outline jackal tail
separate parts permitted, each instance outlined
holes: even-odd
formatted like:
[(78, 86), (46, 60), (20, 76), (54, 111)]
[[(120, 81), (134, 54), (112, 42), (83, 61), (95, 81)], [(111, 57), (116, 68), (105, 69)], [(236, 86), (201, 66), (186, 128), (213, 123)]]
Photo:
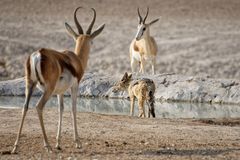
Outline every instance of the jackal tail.
[(149, 107), (149, 113), (148, 111), (149, 114), (148, 116), (149, 118), (151, 113), (152, 117), (155, 117), (155, 109), (154, 105), (155, 101), (154, 96), (154, 92), (153, 91), (149, 91), (148, 94), (147, 98), (147, 102)]

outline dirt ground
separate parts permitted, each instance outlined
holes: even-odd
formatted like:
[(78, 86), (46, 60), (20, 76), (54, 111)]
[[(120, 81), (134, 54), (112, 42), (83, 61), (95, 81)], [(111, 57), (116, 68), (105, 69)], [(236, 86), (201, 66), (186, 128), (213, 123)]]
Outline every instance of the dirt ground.
[[(191, 75), (203, 74), (216, 78), (240, 78), (240, 0), (234, 0), (128, 0), (45, 0), (0, 0), (0, 80), (13, 79), (24, 75), (23, 65), (27, 55), (42, 47), (60, 50), (74, 49), (74, 41), (67, 34), (64, 27), (64, 21), (73, 26), (73, 11), (77, 6), (94, 7), (97, 12), (97, 18), (94, 28), (103, 23), (107, 24), (104, 30), (94, 41), (89, 59), (87, 71), (89, 72), (119, 76), (126, 71), (130, 71), (129, 46), (136, 33), (138, 20), (136, 11), (137, 7), (145, 8), (147, 6), (151, 7), (147, 22), (160, 17), (160, 21), (151, 28), (151, 33), (155, 38), (159, 49), (157, 60), (157, 73), (174, 72), (178, 74)], [(42, 136), (37, 115), (35, 110), (30, 110), (25, 123), (18, 153), (11, 156), (10, 152), (14, 143), (21, 115), (21, 110), (10, 110), (0, 109), (0, 160), (13, 159), (144, 159), (240, 159), (240, 119), (228, 120), (205, 120), (183, 119), (140, 119), (136, 117), (107, 115), (103, 115), (91, 113), (78, 113), (78, 128), (83, 148), (78, 150), (74, 148), (71, 119), (69, 111), (64, 113), (62, 141), (62, 151), (54, 149), (52, 154), (48, 154), (43, 148)], [(56, 110), (47, 109), (44, 116), (45, 124), (51, 146), (55, 147), (58, 114)], [(85, 31), (91, 21), (92, 13), (88, 10), (81, 10), (78, 14), (79, 20)]]
[[(68, 22), (75, 27), (73, 21), (73, 11), (78, 6), (83, 6), (87, 8), (94, 7), (97, 12), (97, 18), (95, 28), (104, 22), (106, 26), (102, 34), (94, 40), (91, 52), (87, 71), (97, 73), (113, 75), (117, 76), (121, 75), (126, 71), (130, 71), (129, 46), (136, 33), (138, 20), (136, 8), (140, 7), (144, 13), (147, 5), (150, 10), (147, 22), (160, 17), (160, 21), (151, 28), (151, 33), (155, 38), (159, 49), (157, 60), (157, 73), (175, 72), (180, 74), (191, 75), (203, 74), (216, 78), (240, 78), (240, 56), (240, 0), (203, 0), (199, 1), (187, 0), (132, 0), (128, 1), (124, 0), (72, 0), (68, 1), (60, 0), (0, 0), (0, 80), (11, 79), (23, 76), (23, 65), (27, 55), (38, 49), (43, 47), (57, 49), (57, 50), (74, 49), (74, 41), (67, 34), (64, 26), (64, 22)], [(81, 10), (78, 15), (80, 21), (85, 31), (91, 21), (92, 15), (91, 10)]]
[[(15, 141), (17, 131), (20, 120), (21, 110), (19, 109), (12, 110), (0, 109), (0, 160), (11, 159), (88, 159), (225, 159), (239, 159), (240, 155), (240, 119), (216, 120), (217, 119), (205, 120), (181, 119), (142, 119), (135, 117), (96, 114), (92, 113), (77, 113), (78, 130), (82, 144), (82, 149), (76, 149), (73, 142), (71, 118), (70, 112), (64, 112), (62, 138), (62, 150), (53, 149), (53, 153), (47, 153), (43, 147), (43, 141), (36, 110), (30, 109), (27, 115), (19, 148), (18, 153), (11, 155), (10, 152)], [(54, 147), (56, 142), (55, 138), (57, 129), (58, 114), (56, 109), (46, 109), (44, 112), (44, 121), (50, 145)]]

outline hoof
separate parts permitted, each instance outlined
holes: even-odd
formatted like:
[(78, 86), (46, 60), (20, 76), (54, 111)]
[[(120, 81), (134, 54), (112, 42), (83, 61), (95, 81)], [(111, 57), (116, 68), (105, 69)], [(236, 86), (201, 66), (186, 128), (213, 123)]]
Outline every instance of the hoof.
[(16, 152), (17, 146), (14, 146), (13, 151), (12, 149), (11, 154), (16, 154)]
[(62, 148), (58, 145), (57, 145), (54, 147), (58, 150), (62, 150)]
[(79, 149), (83, 148), (82, 147), (82, 144), (80, 142), (76, 142), (76, 146), (75, 147)]
[(49, 146), (45, 146), (45, 150), (46, 149), (48, 153), (52, 153), (52, 148)]

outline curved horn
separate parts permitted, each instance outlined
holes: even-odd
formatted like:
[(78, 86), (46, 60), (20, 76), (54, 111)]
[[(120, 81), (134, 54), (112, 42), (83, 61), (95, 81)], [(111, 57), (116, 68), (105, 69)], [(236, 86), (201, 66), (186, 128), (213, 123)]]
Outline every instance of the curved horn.
[(139, 24), (141, 24), (142, 20), (142, 18), (140, 14), (139, 8), (137, 9), (139, 18)]
[(143, 21), (143, 24), (145, 24), (145, 21), (148, 15), (149, 11), (149, 7), (147, 7), (147, 12), (145, 17)]
[(94, 8), (91, 8), (94, 14), (93, 17), (91, 24), (90, 24), (86, 33), (87, 34), (89, 34), (90, 36), (91, 32), (91, 31), (95, 22), (96, 16), (96, 12)]
[(79, 34), (83, 34), (83, 30), (77, 19), (76, 14), (78, 9), (82, 8), (83, 7), (79, 7), (75, 9), (74, 14), (74, 21), (79, 33)]

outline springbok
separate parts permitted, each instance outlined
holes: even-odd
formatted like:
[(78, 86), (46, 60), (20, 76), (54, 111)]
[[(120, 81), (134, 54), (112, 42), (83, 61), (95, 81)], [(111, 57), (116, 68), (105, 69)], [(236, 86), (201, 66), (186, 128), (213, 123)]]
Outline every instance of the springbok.
[(142, 78), (134, 80), (132, 78), (132, 74), (128, 75), (127, 71), (122, 78), (117, 84), (113, 86), (113, 90), (111, 91), (115, 92), (128, 90), (129, 98), (130, 96), (131, 105), (130, 112), (130, 116), (133, 116), (134, 112), (134, 107), (135, 99), (136, 97), (138, 101), (139, 115), (137, 116), (141, 117), (145, 117), (145, 109), (144, 104), (146, 100), (148, 107), (148, 118), (149, 118), (151, 113), (152, 117), (155, 117), (154, 101), (155, 85), (153, 81), (153, 80), (146, 78)]
[(62, 115), (64, 107), (63, 98), (64, 93), (67, 89), (71, 88), (72, 105), (72, 112), (74, 135), (74, 140), (77, 148), (81, 148), (81, 143), (80, 143), (77, 129), (76, 116), (76, 106), (78, 89), (79, 83), (82, 77), (87, 66), (88, 59), (90, 50), (90, 46), (91, 42), (95, 37), (101, 33), (104, 28), (105, 24), (103, 24), (95, 31), (91, 33), (95, 20), (96, 16), (96, 12), (94, 8), (90, 8), (93, 12), (93, 18), (85, 35), (82, 28), (77, 19), (76, 14), (78, 10), (83, 7), (77, 7), (74, 12), (74, 21), (76, 26), (78, 30), (78, 35), (66, 22), (65, 25), (66, 29), (69, 35), (73, 37), (76, 43), (75, 48), (75, 52), (67, 51), (59, 52), (55, 50), (47, 49), (43, 48), (31, 54), (28, 58), (25, 65), (25, 81), (26, 85), (25, 94), (25, 102), (22, 111), (22, 117), (16, 141), (13, 148), (12, 153), (15, 153), (17, 148), (25, 117), (28, 109), (30, 98), (35, 87), (37, 86), (43, 93), (41, 97), (36, 106), (37, 111), (43, 135), (44, 145), (48, 152), (52, 150), (48, 142), (47, 137), (44, 126), (43, 119), (43, 109), (46, 103), (51, 96), (55, 94), (58, 96), (59, 110), (59, 114), (58, 129), (56, 139), (56, 148), (61, 150), (60, 145), (61, 133)]
[(145, 65), (146, 61), (150, 61), (152, 68), (152, 74), (155, 74), (156, 57), (157, 53), (157, 45), (153, 37), (151, 36), (150, 35), (150, 26), (159, 20), (160, 19), (156, 19), (152, 21), (149, 23), (145, 23), (146, 20), (148, 16), (149, 10), (149, 8), (147, 8), (147, 12), (143, 20), (140, 14), (139, 7), (137, 11), (138, 11), (139, 21), (137, 33), (135, 37), (136, 38), (132, 40), (130, 47), (130, 52), (131, 68), (133, 73), (135, 73), (138, 65), (140, 64), (140, 68), (139, 72), (142, 73), (146, 72), (145, 71)]

